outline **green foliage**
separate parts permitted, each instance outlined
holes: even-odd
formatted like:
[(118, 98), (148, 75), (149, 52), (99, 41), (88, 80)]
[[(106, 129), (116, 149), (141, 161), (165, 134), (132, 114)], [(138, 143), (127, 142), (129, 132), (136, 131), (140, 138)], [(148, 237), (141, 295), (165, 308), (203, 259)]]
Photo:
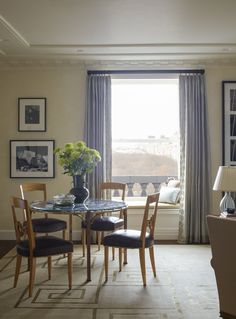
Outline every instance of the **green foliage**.
[(178, 164), (176, 160), (170, 157), (162, 155), (151, 154), (145, 153), (125, 153), (113, 152), (112, 157), (112, 175), (115, 176), (173, 176), (178, 175)]
[(64, 170), (64, 174), (67, 174), (71, 176), (76, 175), (84, 175), (93, 171), (98, 162), (102, 160), (99, 152), (86, 146), (85, 142), (80, 141), (78, 142), (65, 144), (64, 148), (56, 148), (54, 152), (58, 157), (58, 163), (62, 166)]

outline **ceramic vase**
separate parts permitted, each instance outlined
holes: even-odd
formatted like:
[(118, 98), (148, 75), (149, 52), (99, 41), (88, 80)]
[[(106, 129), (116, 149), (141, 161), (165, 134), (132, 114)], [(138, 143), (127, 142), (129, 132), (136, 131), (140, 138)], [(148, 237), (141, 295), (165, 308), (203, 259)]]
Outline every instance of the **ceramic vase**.
[(73, 188), (69, 192), (75, 196), (75, 203), (79, 203), (83, 204), (88, 199), (89, 195), (89, 191), (85, 186), (85, 176), (79, 175), (74, 175), (73, 178)]

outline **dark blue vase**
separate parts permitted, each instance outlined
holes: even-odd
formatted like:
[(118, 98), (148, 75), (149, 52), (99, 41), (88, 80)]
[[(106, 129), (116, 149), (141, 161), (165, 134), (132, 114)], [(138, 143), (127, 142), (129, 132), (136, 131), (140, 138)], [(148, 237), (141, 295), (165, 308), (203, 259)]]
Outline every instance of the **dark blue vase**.
[(74, 187), (69, 192), (75, 196), (75, 203), (83, 203), (88, 199), (89, 195), (89, 191), (85, 186), (85, 180), (84, 176), (78, 175), (74, 175), (73, 178), (73, 185)]

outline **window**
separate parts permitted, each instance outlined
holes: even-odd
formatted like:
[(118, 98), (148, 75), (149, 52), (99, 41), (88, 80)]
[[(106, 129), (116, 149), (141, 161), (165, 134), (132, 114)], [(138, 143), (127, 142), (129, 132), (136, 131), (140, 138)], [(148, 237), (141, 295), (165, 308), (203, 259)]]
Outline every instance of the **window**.
[(145, 78), (122, 79), (114, 78), (112, 81), (112, 175), (114, 181), (126, 182), (128, 185), (128, 196), (133, 196), (137, 197), (144, 196), (148, 193), (159, 189), (160, 183), (166, 181), (168, 177), (178, 177), (179, 155), (179, 98), (178, 79), (162, 78)]

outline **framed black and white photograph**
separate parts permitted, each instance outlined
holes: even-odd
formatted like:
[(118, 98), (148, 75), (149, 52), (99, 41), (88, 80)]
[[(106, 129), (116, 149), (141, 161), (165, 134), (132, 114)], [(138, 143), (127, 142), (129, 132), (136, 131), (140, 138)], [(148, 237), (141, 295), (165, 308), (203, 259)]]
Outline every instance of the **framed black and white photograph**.
[(54, 154), (55, 142), (54, 140), (10, 140), (10, 178), (55, 178), (55, 158)]
[(46, 98), (19, 98), (18, 101), (18, 131), (25, 131), (23, 132), (32, 131), (36, 132), (39, 131), (46, 131)]
[(236, 165), (236, 81), (222, 81), (222, 109), (223, 117), (222, 121), (223, 131), (222, 137), (223, 135), (223, 165), (227, 165), (232, 166)]

